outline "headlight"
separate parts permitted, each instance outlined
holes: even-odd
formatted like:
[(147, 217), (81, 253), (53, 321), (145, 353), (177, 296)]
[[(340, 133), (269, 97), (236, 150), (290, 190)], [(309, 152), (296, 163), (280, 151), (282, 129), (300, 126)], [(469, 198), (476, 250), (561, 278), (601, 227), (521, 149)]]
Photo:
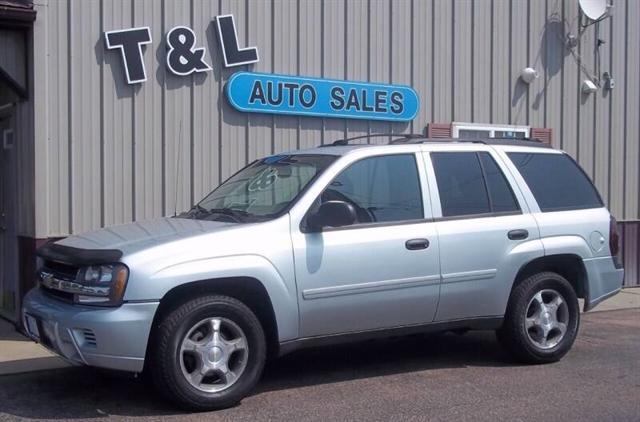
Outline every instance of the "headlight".
[(123, 297), (128, 278), (128, 268), (122, 264), (110, 264), (108, 265), (98, 265), (81, 268), (76, 279), (76, 284), (81, 285), (81, 291), (75, 294), (75, 302), (80, 304), (106, 306), (119, 306), (122, 302)]

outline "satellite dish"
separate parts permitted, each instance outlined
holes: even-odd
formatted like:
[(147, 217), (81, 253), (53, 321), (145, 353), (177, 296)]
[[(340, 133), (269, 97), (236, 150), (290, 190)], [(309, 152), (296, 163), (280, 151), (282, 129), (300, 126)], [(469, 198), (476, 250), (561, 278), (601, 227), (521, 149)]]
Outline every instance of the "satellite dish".
[(580, 8), (585, 16), (594, 21), (599, 19), (603, 17), (607, 13), (608, 7), (607, 0), (579, 0), (579, 4)]

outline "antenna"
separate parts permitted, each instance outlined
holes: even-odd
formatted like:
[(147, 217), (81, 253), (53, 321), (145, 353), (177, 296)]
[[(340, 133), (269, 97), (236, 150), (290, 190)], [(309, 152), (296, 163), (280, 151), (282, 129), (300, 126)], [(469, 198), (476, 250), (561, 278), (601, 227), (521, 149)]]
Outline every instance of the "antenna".
[(178, 190), (178, 185), (179, 181), (181, 160), (182, 144), (182, 120), (181, 118), (179, 125), (178, 150), (176, 166), (176, 173), (174, 191), (174, 218), (177, 214)]
[(578, 0), (579, 6), (583, 14), (589, 19), (595, 23), (607, 17), (609, 8), (611, 7), (607, 2), (607, 0)]

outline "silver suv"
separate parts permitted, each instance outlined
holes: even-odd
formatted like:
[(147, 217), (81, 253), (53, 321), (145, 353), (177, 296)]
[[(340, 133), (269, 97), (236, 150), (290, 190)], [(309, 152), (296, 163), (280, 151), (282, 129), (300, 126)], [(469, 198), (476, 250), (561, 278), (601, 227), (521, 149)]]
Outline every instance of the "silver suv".
[(498, 340), (520, 361), (535, 363), (556, 362), (569, 351), (577, 335), (580, 316), (578, 298), (584, 298), (585, 312), (619, 291), (623, 280), (615, 222), (588, 177), (568, 155), (533, 141), (436, 141), (407, 136), (394, 139), (387, 145), (350, 145), (346, 139), (325, 147), (276, 155), (257, 160), (229, 178), (189, 211), (175, 217), (111, 227), (50, 243), (40, 250), (39, 284), (24, 300), (23, 323), (30, 336), (74, 363), (151, 375), (160, 392), (184, 408), (202, 410), (232, 406), (249, 393), (259, 379), (267, 357), (281, 355), (303, 347), (417, 332), (478, 329), (496, 330)]

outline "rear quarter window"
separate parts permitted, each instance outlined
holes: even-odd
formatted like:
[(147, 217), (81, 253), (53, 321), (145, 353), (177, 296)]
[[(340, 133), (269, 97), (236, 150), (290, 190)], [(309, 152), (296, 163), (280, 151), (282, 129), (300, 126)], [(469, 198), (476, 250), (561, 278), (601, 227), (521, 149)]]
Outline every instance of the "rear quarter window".
[(531, 153), (512, 152), (507, 154), (518, 169), (534, 196), (542, 212), (547, 212), (596, 208), (603, 207), (603, 203), (597, 191), (585, 173), (572, 158), (565, 154)]

